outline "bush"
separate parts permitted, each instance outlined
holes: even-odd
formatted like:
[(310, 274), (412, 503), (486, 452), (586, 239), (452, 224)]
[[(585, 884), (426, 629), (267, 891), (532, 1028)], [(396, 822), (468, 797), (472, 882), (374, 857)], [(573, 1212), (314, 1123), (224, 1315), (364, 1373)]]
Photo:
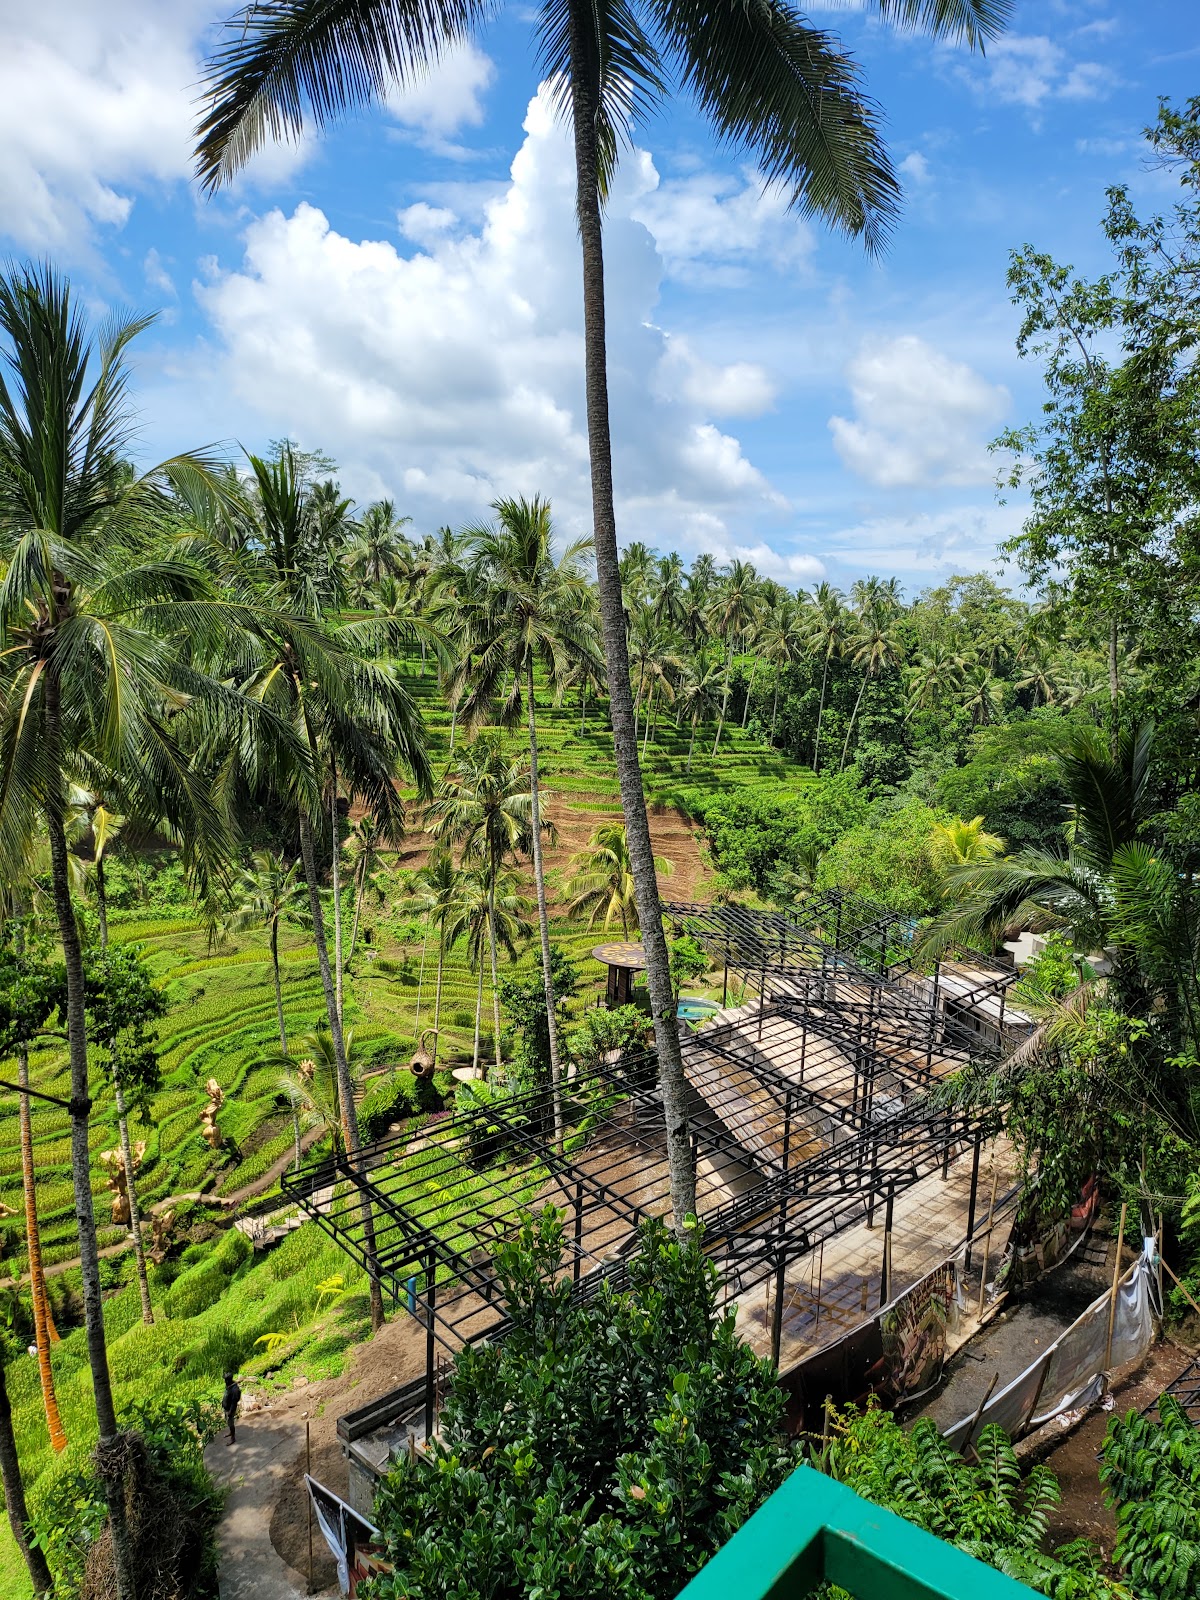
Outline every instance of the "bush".
[(1200, 1588), (1200, 1436), (1180, 1403), (1168, 1395), (1160, 1399), (1158, 1421), (1132, 1413), (1109, 1421), (1100, 1473), (1108, 1502), (1116, 1511), (1118, 1535), (1113, 1555), (1115, 1563), (1122, 1569), (1137, 1600), (1191, 1600)]
[(570, 1278), (561, 1279), (562, 1216), (549, 1207), (496, 1252), (496, 1270), (514, 1326), (503, 1343), (467, 1347), (458, 1357), (441, 1433), (424, 1461), (401, 1460), (381, 1488), (374, 1511), (395, 1570), (359, 1588), (365, 1600), (419, 1594), (426, 1600), (463, 1595), (463, 1573), (470, 1573), (470, 1594), (549, 1595), (576, 1600), (603, 1594), (611, 1600), (670, 1598), (780, 1483), (795, 1461), (781, 1431), (785, 1401), (770, 1368), (735, 1335), (733, 1317), (716, 1313), (716, 1274), (693, 1239), (680, 1245), (658, 1220), (645, 1224), (627, 1293), (604, 1288), (585, 1304), (572, 1303)]
[(920, 802), (911, 801), (899, 806), (876, 805), (869, 821), (845, 834), (822, 858), (818, 873), (818, 886), (848, 890), (906, 915), (922, 915), (938, 906), (941, 899), (941, 880), (931, 861), (928, 848), (933, 828), (945, 818)]
[(202, 1260), (182, 1273), (169, 1288), (163, 1302), (165, 1314), (176, 1319), (194, 1316), (212, 1306), (223, 1294), (239, 1268), (253, 1253), (251, 1243), (237, 1229), (230, 1229), (215, 1250), (209, 1250)]
[(373, 1084), (358, 1108), (358, 1114), (361, 1137), (368, 1142), (384, 1134), (390, 1124), (412, 1114), (416, 1107), (416, 1092), (419, 1081), (408, 1071), (399, 1071)]
[(692, 798), (692, 809), (704, 825), (716, 864), (730, 888), (751, 887), (762, 893), (779, 871), (799, 871), (813, 854), (824, 850), (868, 817), (871, 805), (854, 774), (844, 773), (816, 779), (799, 792), (784, 787), (756, 789), (740, 788)]

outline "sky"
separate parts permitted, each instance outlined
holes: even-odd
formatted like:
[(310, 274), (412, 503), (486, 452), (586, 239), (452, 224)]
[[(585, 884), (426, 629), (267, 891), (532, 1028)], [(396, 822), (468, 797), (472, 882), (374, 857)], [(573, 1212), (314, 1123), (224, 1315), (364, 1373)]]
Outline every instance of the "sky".
[[(997, 546), (1021, 526), (1021, 502), (1000, 503), (989, 440), (1038, 413), (1039, 371), (1014, 353), (1018, 316), (1004, 284), (1009, 250), (1028, 242), (1091, 274), (1107, 265), (1099, 225), (1108, 184), (1127, 183), (1146, 211), (1170, 202), (1170, 181), (1147, 166), (1141, 134), (1162, 96), (1178, 101), (1199, 90), (1200, 9), (1189, 0), (1018, 0), (1010, 30), (981, 57), (879, 24), (861, 0), (820, 0), (807, 15), (838, 33), (863, 66), (905, 186), (905, 212), (883, 257), (794, 214), (745, 159), (717, 144), (685, 101), (635, 131), (606, 212), (607, 306), (619, 541), (743, 559), (791, 587), (897, 574), (911, 594), (952, 574), (995, 568)], [(590, 519), (583, 403), (581, 285), (569, 142), (537, 74), (534, 13), (514, 5), (421, 81), (322, 138), (263, 151), (230, 190), (206, 200), (191, 177), (191, 137), (203, 60), (226, 13), (219, 0), (0, 0), (0, 257), (53, 259), (93, 315), (158, 311), (133, 349), (142, 464), (193, 447), (261, 451), (283, 435), (336, 459), (344, 489), (362, 504), (387, 495), (420, 533), (481, 521), (498, 495), (545, 494), (564, 537), (586, 532)]]

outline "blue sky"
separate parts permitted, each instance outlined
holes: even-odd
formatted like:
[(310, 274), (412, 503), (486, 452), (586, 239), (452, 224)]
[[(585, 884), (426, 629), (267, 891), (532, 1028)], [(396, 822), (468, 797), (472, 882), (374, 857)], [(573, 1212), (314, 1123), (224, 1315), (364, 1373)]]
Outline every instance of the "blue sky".
[[(1140, 136), (1162, 95), (1178, 100), (1196, 90), (1200, 37), (1195, 0), (1020, 0), (1010, 32), (983, 59), (879, 26), (851, 0), (811, 6), (814, 21), (840, 31), (864, 65), (907, 187), (906, 213), (883, 260), (790, 214), (744, 162), (719, 149), (685, 105), (639, 131), (610, 205), (607, 245), (612, 392), (620, 536), (691, 554), (744, 555), (789, 584), (897, 572), (911, 592), (952, 572), (979, 570), (1020, 522), (1021, 506), (997, 504), (987, 440), (1037, 411), (1038, 374), (1014, 356), (1016, 318), (1004, 285), (1008, 249), (1029, 241), (1091, 272), (1105, 264), (1098, 224), (1108, 183), (1129, 182), (1147, 209), (1170, 199), (1167, 179), (1145, 169)], [(0, 0), (6, 50), (0, 61), (0, 244), (10, 256), (50, 255), (69, 271), (94, 312), (159, 308), (162, 318), (138, 346), (136, 390), (145, 460), (214, 441), (256, 449), (285, 433), (338, 459), (345, 488), (363, 502), (389, 493), (421, 532), (481, 517), (497, 494), (549, 493), (563, 531), (583, 531), (588, 517), (577, 247), (571, 210), (571, 154), (537, 81), (530, 15), (515, 7), (423, 83), (323, 140), (265, 154), (231, 192), (207, 203), (189, 180), (189, 132), (200, 59), (223, 9), (201, 0), (45, 0), (38, 6)]]

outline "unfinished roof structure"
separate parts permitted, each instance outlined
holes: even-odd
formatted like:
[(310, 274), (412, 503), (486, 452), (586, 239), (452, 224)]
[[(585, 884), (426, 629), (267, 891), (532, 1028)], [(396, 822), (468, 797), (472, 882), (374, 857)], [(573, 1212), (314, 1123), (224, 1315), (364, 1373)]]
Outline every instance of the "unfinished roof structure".
[[(976, 1227), (981, 1144), (990, 1130), (982, 1118), (930, 1104), (930, 1086), (989, 1050), (925, 990), (888, 969), (888, 937), (878, 917), (869, 927), (860, 905), (827, 897), (804, 921), (734, 908), (669, 907), (666, 912), (729, 960), (731, 970), (759, 975), (758, 994), (682, 1040), (703, 1241), (746, 1333), (785, 1370), (810, 1349), (825, 1298), (826, 1333), (840, 1294), (850, 1318), (882, 1304), (921, 1273), (919, 1259), (897, 1265), (891, 1246), (893, 1213), (911, 1194), (929, 1236), (970, 1237)], [(555, 1136), (555, 1105), (548, 1084), (514, 1093), (479, 1084), (461, 1109), (289, 1173), (281, 1183), (427, 1330), (427, 1370), (418, 1405), (432, 1429), (438, 1363), (470, 1341), (502, 1332), (505, 1312), (491, 1262), (494, 1244), (514, 1233), (523, 1214), (551, 1202), (566, 1213), (561, 1269), (582, 1298), (623, 1282), (642, 1220), (670, 1212), (670, 1193), (661, 1096), (652, 1052), (635, 1052), (568, 1076), (561, 1097), (561, 1143)], [(799, 1289), (815, 1253), (875, 1226), (885, 1241), (851, 1283), (814, 1298)], [(404, 1409), (400, 1391), (343, 1422), (344, 1439), (366, 1432)], [(364, 1244), (363, 1200), (373, 1212), (374, 1249)]]

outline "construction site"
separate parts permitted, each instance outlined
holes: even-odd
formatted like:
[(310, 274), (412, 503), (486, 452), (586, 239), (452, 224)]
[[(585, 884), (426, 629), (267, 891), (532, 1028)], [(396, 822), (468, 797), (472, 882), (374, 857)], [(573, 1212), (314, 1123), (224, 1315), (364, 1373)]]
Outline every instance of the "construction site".
[[(841, 893), (828, 892), (787, 913), (680, 903), (663, 908), (673, 930), (697, 938), (722, 978), (725, 1005), (703, 1027), (680, 1030), (703, 1243), (743, 1338), (775, 1364), (798, 1424), (826, 1395), (920, 1388), (932, 1333), (939, 1363), (948, 1342), (968, 1337), (1007, 1237), (1018, 1189), (1014, 1158), (991, 1107), (964, 1112), (937, 1091), (949, 1074), (995, 1062), (1031, 1025), (1006, 999), (1017, 971), (982, 958), (964, 957), (918, 972), (905, 949), (911, 931), (886, 912)], [(552, 1203), (564, 1214), (561, 1271), (579, 1298), (624, 1282), (642, 1222), (671, 1210), (664, 1115), (653, 1052), (637, 1049), (568, 1075), (556, 1097), (547, 1085), (514, 1093), (480, 1084), (469, 1107), (304, 1167), (284, 1179), (285, 1190), (425, 1328), (425, 1374), (338, 1421), (350, 1465), (351, 1501), (367, 1506), (394, 1453), (434, 1431), (449, 1362), (465, 1344), (504, 1334), (505, 1313), (492, 1253), (530, 1211)], [(902, 1327), (888, 1313), (907, 1299), (917, 1309)]]

